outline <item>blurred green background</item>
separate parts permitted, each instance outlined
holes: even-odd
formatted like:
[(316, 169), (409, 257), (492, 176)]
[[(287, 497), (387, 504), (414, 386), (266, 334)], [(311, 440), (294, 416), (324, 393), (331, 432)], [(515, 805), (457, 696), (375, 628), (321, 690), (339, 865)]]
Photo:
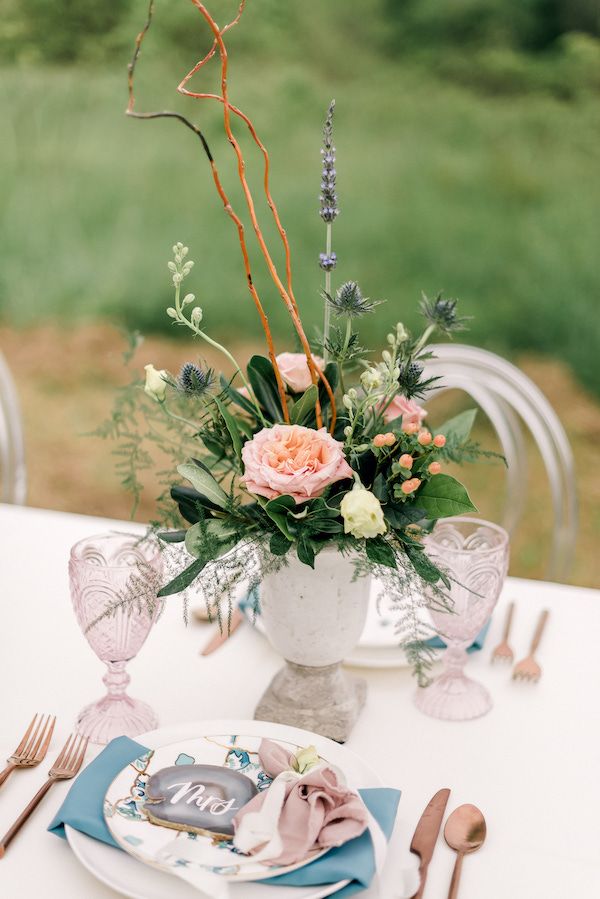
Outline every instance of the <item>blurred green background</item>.
[[(333, 231), (339, 262), (334, 281), (356, 278), (368, 295), (389, 303), (366, 324), (366, 341), (384, 336), (387, 320), (413, 322), (421, 290), (459, 296), (463, 313), (475, 316), (465, 339), (509, 354), (529, 349), (568, 362), (582, 383), (599, 392), (598, 237), (600, 233), (600, 5), (595, 0), (250, 0), (240, 25), (229, 33), (231, 99), (252, 117), (272, 156), (272, 188), (292, 244), (296, 289), (307, 327), (321, 323), (319, 252), (324, 248), (324, 227), (318, 215), (320, 129), (330, 99), (335, 96), (340, 214)], [(255, 338), (260, 328), (245, 286), (235, 231), (224, 214), (195, 136), (171, 121), (143, 122), (126, 119), (126, 67), (134, 37), (145, 18), (146, 0), (0, 0), (1, 95), (0, 182), (2, 229), (0, 244), (0, 321), (12, 326), (103, 317), (147, 330), (169, 329), (164, 309), (171, 295), (166, 263), (173, 241), (186, 241), (197, 264), (189, 283), (204, 308), (207, 327), (216, 337)], [(231, 149), (223, 136), (221, 105), (178, 97), (175, 85), (208, 47), (208, 30), (190, 1), (157, 0), (155, 20), (140, 61), (137, 109), (176, 108), (203, 126), (235, 208), (243, 210)], [(287, 334), (287, 318), (256, 254), (255, 271), (277, 335)], [(237, 124), (256, 197), (261, 194), (261, 158)], [(233, 0), (213, 0), (209, 5), (219, 24), (233, 17)], [(217, 87), (216, 61), (197, 78), (200, 91)], [(266, 233), (272, 235), (263, 199), (258, 203)]]

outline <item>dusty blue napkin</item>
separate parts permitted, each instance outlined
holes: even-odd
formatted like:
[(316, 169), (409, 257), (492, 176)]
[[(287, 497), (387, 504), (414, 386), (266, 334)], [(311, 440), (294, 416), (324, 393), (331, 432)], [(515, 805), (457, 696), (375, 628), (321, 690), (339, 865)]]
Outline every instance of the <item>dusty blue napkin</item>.
[[(146, 752), (147, 748), (126, 737), (119, 737), (112, 741), (81, 773), (74, 782), (61, 807), (47, 830), (65, 839), (65, 824), (119, 849), (105, 823), (103, 812), (103, 802), (105, 794), (113, 780), (124, 767)], [(331, 850), (313, 863), (291, 873), (268, 879), (265, 883), (299, 886), (326, 884), (348, 879), (352, 882), (335, 896), (346, 898), (368, 887), (375, 873), (374, 859), (371, 838), (367, 832), (340, 847)], [(387, 788), (372, 788), (359, 791), (367, 807), (378, 822), (388, 840), (392, 833), (400, 796), (400, 791)]]
[[(250, 592), (250, 593), (239, 601), (239, 608), (246, 614), (251, 622), (255, 616), (260, 615), (260, 606), (257, 590)], [(470, 653), (481, 650), (483, 647), (491, 621), (491, 617), (482, 628), (467, 651)], [(428, 646), (437, 649), (446, 649), (446, 644), (439, 636), (435, 636), (426, 641)]]

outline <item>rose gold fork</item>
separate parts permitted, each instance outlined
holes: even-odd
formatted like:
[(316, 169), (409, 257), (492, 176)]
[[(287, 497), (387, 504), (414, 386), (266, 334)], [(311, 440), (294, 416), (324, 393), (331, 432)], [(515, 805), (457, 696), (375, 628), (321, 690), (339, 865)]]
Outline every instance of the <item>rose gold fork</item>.
[(515, 604), (514, 602), (511, 602), (508, 608), (504, 628), (503, 636), (501, 641), (493, 651), (491, 659), (492, 662), (500, 661), (512, 663), (514, 659), (514, 653), (508, 642)]
[(535, 659), (534, 654), (540, 643), (541, 639), (549, 614), (549, 610), (543, 610), (540, 615), (538, 622), (532, 641), (528, 656), (517, 664), (513, 671), (513, 679), (537, 682), (541, 675), (541, 668)]
[(44, 716), (36, 713), (16, 750), (7, 760), (7, 766), (0, 774), (0, 784), (1, 786), (15, 769), (33, 767), (41, 763), (45, 757), (52, 735), (56, 719), (48, 714), (44, 722)]
[(72, 734), (67, 741), (50, 770), (46, 781), (4, 836), (0, 842), (0, 859), (3, 857), (9, 844), (18, 832), (53, 784), (60, 780), (72, 779), (80, 770), (88, 743), (88, 739), (83, 737)]

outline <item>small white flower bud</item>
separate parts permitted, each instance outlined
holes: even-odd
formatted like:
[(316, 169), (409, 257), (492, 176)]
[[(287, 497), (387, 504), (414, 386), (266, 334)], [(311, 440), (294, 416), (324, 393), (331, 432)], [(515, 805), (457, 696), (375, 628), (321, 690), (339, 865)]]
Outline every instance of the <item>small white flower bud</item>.
[(167, 264), (169, 270), (174, 273), (177, 271), (177, 268), (174, 262), (170, 261)]
[(347, 394), (346, 393), (343, 397), (343, 405), (349, 410), (353, 409), (353, 404), (351, 399), (349, 395)]
[(203, 312), (201, 307), (197, 306), (192, 310), (190, 318), (191, 323), (195, 328), (199, 325), (202, 320), (203, 316)]
[(402, 343), (407, 340), (409, 336), (407, 331), (403, 324), (404, 323), (399, 322), (396, 326), (396, 330), (397, 340)]
[(173, 273), (172, 281), (175, 286), (179, 285), (182, 281), (183, 280), (183, 276), (179, 273), (175, 273), (174, 275)]
[(389, 333), (387, 336), (387, 342), (391, 345), (393, 345), (394, 344), (396, 339), (394, 335), (395, 334)]
[(173, 307), (168, 307), (166, 311), (168, 316), (174, 319), (177, 318), (177, 312), (175, 308)]
[(176, 264), (181, 264), (182, 260), (182, 256), (179, 254), (175, 254), (175, 260)]
[(195, 263), (191, 260), (190, 260), (183, 264), (182, 271), (184, 275), (186, 275), (190, 272), (194, 264)]
[(189, 250), (190, 249), (186, 246), (184, 246), (181, 251), (182, 258), (183, 257), (184, 257), (188, 254)]
[(389, 365), (391, 363), (392, 359), (391, 355), (388, 350), (384, 350), (382, 353), (382, 357), (385, 362)]
[(344, 429), (344, 434), (346, 437), (350, 437), (352, 433), (352, 427), (350, 426), (346, 426)]
[(176, 245), (173, 245), (172, 250), (173, 254), (176, 254), (178, 251), (178, 249)]
[(177, 245), (177, 250), (180, 251), (182, 250), (184, 245), (183, 246), (182, 242), (177, 242), (176, 247)]
[(348, 396), (354, 401), (356, 400), (358, 395), (356, 389), (351, 387), (348, 391)]
[(185, 306), (195, 301), (195, 295), (191, 293), (188, 293), (184, 298), (181, 305)]

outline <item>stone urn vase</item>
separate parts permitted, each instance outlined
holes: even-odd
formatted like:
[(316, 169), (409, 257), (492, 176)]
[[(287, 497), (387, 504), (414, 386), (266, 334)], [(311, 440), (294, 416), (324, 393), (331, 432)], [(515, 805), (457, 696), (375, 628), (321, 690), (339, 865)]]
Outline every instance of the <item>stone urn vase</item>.
[(341, 667), (341, 663), (357, 644), (366, 620), (371, 582), (370, 576), (354, 579), (354, 566), (351, 558), (340, 554), (336, 548), (327, 548), (316, 556), (314, 570), (299, 561), (294, 550), (290, 552), (290, 562), (278, 572), (265, 577), (260, 587), (260, 605), (261, 619), (271, 644), (285, 659), (285, 665), (275, 676), (256, 707), (255, 718), (292, 725), (312, 731), (340, 742), (346, 741), (365, 701), (366, 681), (352, 678)]

